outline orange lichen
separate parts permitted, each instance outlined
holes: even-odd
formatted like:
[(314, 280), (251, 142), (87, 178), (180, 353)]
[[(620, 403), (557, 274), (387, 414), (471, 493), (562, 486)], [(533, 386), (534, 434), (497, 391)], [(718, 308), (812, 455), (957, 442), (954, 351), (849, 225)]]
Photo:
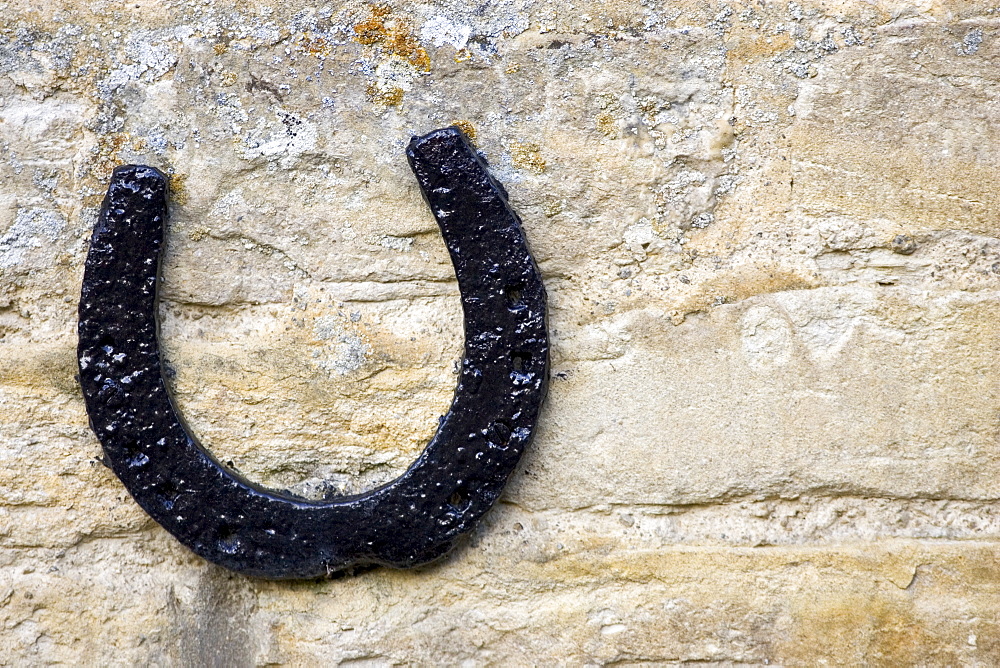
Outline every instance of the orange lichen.
[(359, 23), (354, 26), (355, 38), (359, 43), (366, 45), (371, 45), (380, 43), (385, 40), (388, 32), (384, 19), (391, 14), (391, 8), (386, 5), (370, 5), (370, 19)]
[(616, 138), (618, 135), (618, 126), (613, 115), (607, 112), (600, 112), (596, 118), (596, 125), (598, 130), (603, 134), (611, 138)]
[(326, 57), (331, 55), (333, 50), (332, 45), (323, 37), (315, 35), (311, 33), (304, 33), (298, 37), (298, 47), (310, 55)]
[(370, 17), (354, 26), (355, 40), (362, 45), (379, 46), (386, 54), (401, 58), (421, 71), (430, 71), (430, 58), (427, 52), (412, 33), (409, 24), (404, 20), (392, 16), (390, 7), (384, 5), (372, 5), (370, 9)]
[(168, 174), (169, 184), (169, 191), (172, 202), (181, 205), (185, 204), (188, 200), (188, 195), (186, 185), (187, 175), (180, 173)]
[(513, 162), (516, 167), (526, 169), (539, 175), (546, 168), (546, 162), (541, 153), (540, 145), (532, 143), (512, 142), (509, 148)]
[(382, 106), (396, 106), (400, 105), (404, 97), (404, 93), (403, 89), (395, 86), (385, 88), (381, 88), (374, 84), (370, 84), (366, 89), (366, 94), (371, 101)]
[(129, 133), (120, 132), (99, 136), (97, 145), (94, 150), (94, 157), (90, 165), (90, 172), (93, 177), (102, 182), (107, 181), (115, 167), (122, 163), (120, 153), (133, 139)]
[(460, 129), (471, 142), (475, 143), (477, 136), (477, 130), (470, 121), (462, 119), (451, 122), (453, 123), (450, 124)]

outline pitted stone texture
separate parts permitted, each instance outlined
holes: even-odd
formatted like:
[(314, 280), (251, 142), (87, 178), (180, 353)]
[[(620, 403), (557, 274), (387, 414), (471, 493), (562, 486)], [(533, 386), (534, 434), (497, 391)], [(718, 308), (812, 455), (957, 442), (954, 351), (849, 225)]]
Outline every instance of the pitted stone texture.
[[(984, 2), (602, 3), (392, 4), (390, 11), (354, 4), (298, 9), (239, 3), (28, 4), (7, 3), (0, 32), (0, 241), (0, 612), (5, 662), (198, 663), (225, 655), (240, 663), (601, 663), (685, 660), (803, 665), (826, 663), (993, 665), (1000, 661), (994, 573), (998, 546), (997, 304), (1000, 297), (1000, 250), (995, 221), (997, 14)], [(466, 121), (520, 214), (549, 291), (554, 375), (542, 430), (496, 517), (446, 564), (412, 575), (377, 570), (350, 580), (292, 587), (230, 580), (175, 545), (135, 507), (97, 455), (74, 377), (75, 311), (87, 241), (112, 166), (141, 161), (170, 173), (176, 209), (167, 247), (160, 323), (181, 411), (212, 452), (258, 482), (307, 494), (363, 490), (398, 475), (416, 457), (451, 398), (461, 346), (461, 309), (446, 250), (401, 158), (410, 135)]]

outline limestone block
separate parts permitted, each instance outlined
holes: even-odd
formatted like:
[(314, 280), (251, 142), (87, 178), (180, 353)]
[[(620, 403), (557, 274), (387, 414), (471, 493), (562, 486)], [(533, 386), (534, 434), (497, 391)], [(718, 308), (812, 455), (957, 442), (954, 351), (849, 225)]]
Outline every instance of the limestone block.
[[(1000, 570), (1000, 238), (994, 182), (1000, 166), (1000, 27), (995, 7), (975, 0), (615, 3), (599, 0), (290, 5), (243, 2), (10, 2), (0, 4), (0, 639), (0, 664), (152, 665), (606, 665), (692, 661), (718, 665), (994, 665), (1000, 662)], [(462, 353), (461, 307), (448, 255), (402, 155), (409, 136), (454, 123), (466, 129), (511, 195), (548, 288), (553, 377), (538, 436), (498, 505), (456, 552), (411, 573), (378, 569), (324, 582), (270, 583), (231, 574), (198, 559), (147, 518), (101, 461), (75, 378), (76, 308), (88, 240), (111, 168), (130, 161), (153, 165), (171, 175), (172, 202), (159, 314), (165, 369), (183, 416), (216, 457), (258, 482), (315, 497), (363, 490), (394, 478), (418, 455), (450, 402)]]

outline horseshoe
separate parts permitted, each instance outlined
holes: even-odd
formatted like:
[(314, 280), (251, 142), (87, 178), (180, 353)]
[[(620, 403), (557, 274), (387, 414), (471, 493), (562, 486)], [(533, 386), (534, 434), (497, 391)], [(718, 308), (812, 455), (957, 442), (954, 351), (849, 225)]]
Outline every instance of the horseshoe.
[(79, 377), (91, 426), (102, 445), (107, 463), (140, 506), (179, 541), (205, 559), (246, 575), (276, 579), (322, 577), (357, 566), (378, 565), (405, 568), (427, 563), (445, 554), (493, 505), (532, 438), (547, 387), (549, 347), (546, 328), (546, 296), (539, 272), (529, 251), (517, 214), (510, 208), (506, 192), (458, 128), (450, 127), (411, 139), (405, 154), (443, 235), (456, 272), (464, 315), (465, 352), (453, 403), (424, 451), (399, 478), (365, 493), (316, 501), (262, 487), (220, 463), (183, 424), (163, 377), (158, 342), (157, 306), (158, 272), (169, 198), (166, 176), (151, 166), (124, 165), (115, 170), (89, 245), (79, 309)]

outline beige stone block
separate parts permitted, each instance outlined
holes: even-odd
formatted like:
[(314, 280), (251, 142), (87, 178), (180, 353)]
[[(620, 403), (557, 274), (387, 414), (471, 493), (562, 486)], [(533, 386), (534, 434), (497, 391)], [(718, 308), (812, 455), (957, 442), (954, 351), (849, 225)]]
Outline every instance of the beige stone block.
[[(978, 1), (575, 3), (549, 1), (300, 6), (259, 3), (27, 3), (0, 4), (0, 663), (15, 665), (594, 665), (695, 662), (717, 665), (994, 665), (1000, 662), (996, 601), (1000, 462), (1000, 247), (996, 216), (998, 24), (995, 7)], [(87, 245), (111, 168), (130, 161), (151, 164), (171, 174), (172, 203), (159, 308), (165, 367), (183, 416), (214, 455), (261, 483), (310, 495), (365, 490), (405, 471), (448, 408), (462, 351), (460, 303), (448, 255), (404, 160), (408, 137), (456, 121), (474, 137), (520, 214), (549, 293), (553, 377), (539, 433), (497, 507), (448, 559), (410, 573), (377, 569), (325, 582), (271, 583), (231, 575), (193, 556), (144, 515), (99, 457), (75, 379), (76, 304)]]

